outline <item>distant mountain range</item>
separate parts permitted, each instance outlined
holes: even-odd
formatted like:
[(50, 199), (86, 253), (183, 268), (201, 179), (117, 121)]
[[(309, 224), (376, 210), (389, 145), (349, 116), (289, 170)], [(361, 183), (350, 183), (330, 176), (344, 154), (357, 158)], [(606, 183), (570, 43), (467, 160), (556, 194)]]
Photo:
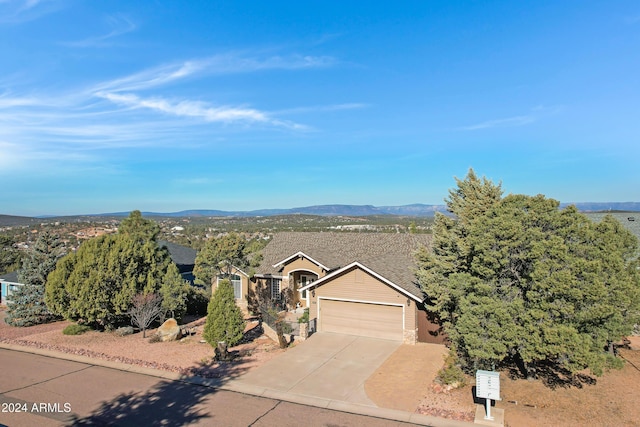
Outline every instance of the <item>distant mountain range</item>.
[[(422, 217), (427, 216), (434, 216), (436, 212), (446, 212), (446, 207), (443, 205), (434, 205), (416, 204), (401, 206), (384, 206), (378, 207), (371, 205), (343, 205), (335, 204), (333, 205), (322, 205), (284, 209), (267, 209), (248, 211), (193, 210), (189, 210), (173, 213), (163, 213), (143, 212), (143, 215), (148, 216), (180, 217), (191, 216), (216, 216), (223, 217), (227, 216), (244, 217), (252, 217), (301, 214), (306, 215), (331, 216), (361, 216), (384, 215), (417, 216)], [(128, 215), (128, 213), (120, 213), (115, 215)]]
[[(196, 210), (187, 210), (171, 213), (143, 212), (143, 216), (154, 217), (254, 217), (284, 215), (291, 215), (350, 216), (394, 215), (403, 216), (428, 217), (434, 216), (436, 212), (446, 213), (446, 205), (413, 204), (400, 206), (353, 205), (333, 204), (331, 205), (322, 205), (284, 209), (267, 209), (248, 211)], [(612, 202), (608, 203), (596, 202), (581, 202), (577, 203), (562, 203), (561, 207), (575, 205), (581, 212), (614, 211), (640, 212), (640, 202)], [(21, 217), (16, 216), (0, 215), (0, 224), (5, 226), (13, 224), (35, 222), (39, 219), (50, 219), (57, 218), (57, 216)], [(75, 215), (85, 217), (121, 217), (128, 216), (129, 212), (110, 213), (83, 215)]]
[[(332, 204), (284, 209), (267, 209), (248, 211), (197, 210), (188, 210), (172, 213), (143, 212), (143, 216), (178, 217), (212, 216), (221, 217), (252, 217), (301, 214), (308, 215), (331, 216), (358, 216), (389, 215), (427, 217), (434, 216), (436, 212), (447, 213), (446, 205), (413, 204), (397, 206), (350, 205)], [(640, 202), (614, 202), (608, 203), (588, 202), (580, 203), (562, 203), (561, 208), (570, 205), (575, 205), (581, 212), (612, 211), (640, 211)], [(128, 211), (118, 213), (102, 214), (98, 216), (128, 216)]]

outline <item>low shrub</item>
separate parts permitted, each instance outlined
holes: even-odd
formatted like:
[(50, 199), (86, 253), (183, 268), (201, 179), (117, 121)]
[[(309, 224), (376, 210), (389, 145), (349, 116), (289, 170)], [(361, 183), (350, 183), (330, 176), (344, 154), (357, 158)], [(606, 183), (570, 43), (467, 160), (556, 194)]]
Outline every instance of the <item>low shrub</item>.
[(161, 339), (160, 335), (156, 334), (154, 334), (149, 338), (148, 342), (150, 343), (154, 343), (161, 342)]
[(193, 287), (190, 287), (187, 296), (187, 314), (192, 315), (197, 315), (202, 316), (207, 314), (207, 308), (208, 304), (211, 294), (204, 291), (204, 290)]
[(298, 320), (299, 323), (308, 323), (309, 321), (309, 308), (305, 308), (303, 314)]
[(71, 324), (64, 328), (62, 332), (66, 335), (79, 335), (84, 333), (90, 330), (91, 329), (88, 325)]
[(461, 387), (466, 384), (466, 378), (464, 373), (458, 362), (457, 356), (453, 350), (450, 350), (448, 355), (446, 357), (444, 367), (437, 373), (437, 381), (445, 385), (449, 385), (455, 388)]
[(125, 327), (120, 327), (117, 329), (116, 329), (114, 333), (118, 336), (125, 336), (130, 335), (134, 333), (134, 328), (130, 326), (123, 326)]

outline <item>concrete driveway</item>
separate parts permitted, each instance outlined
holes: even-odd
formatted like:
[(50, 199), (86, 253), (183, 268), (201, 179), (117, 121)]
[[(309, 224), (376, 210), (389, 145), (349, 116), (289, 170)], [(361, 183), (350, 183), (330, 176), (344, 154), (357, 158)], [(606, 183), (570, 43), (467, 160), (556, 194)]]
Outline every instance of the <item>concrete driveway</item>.
[(400, 342), (370, 338), (328, 333), (316, 333), (311, 337), (260, 367), (235, 380), (241, 384), (300, 395), (374, 406), (374, 402), (368, 398), (364, 390), (364, 383), (373, 373), (401, 344)]

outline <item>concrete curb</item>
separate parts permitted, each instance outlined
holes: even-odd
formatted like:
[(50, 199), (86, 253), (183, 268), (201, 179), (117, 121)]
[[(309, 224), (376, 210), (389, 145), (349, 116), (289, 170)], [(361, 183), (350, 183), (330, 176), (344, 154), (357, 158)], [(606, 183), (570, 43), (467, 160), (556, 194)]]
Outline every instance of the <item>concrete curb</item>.
[(210, 388), (284, 401), (297, 404), (328, 409), (355, 414), (434, 427), (466, 427), (477, 425), (469, 422), (452, 420), (402, 411), (335, 400), (325, 399), (306, 395), (302, 395), (246, 384), (240, 379), (222, 379), (193, 376), (186, 377), (176, 372), (164, 371), (130, 364), (91, 358), (86, 356), (70, 354), (63, 352), (0, 342), (0, 349), (28, 353), (102, 367), (160, 378), (173, 381), (178, 381)]

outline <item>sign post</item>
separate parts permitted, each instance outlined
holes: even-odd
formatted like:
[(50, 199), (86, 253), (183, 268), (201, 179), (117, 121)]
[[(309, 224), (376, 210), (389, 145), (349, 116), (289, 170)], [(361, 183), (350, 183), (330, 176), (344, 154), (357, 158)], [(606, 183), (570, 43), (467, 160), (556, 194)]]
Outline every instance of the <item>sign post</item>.
[(490, 409), (492, 400), (501, 400), (500, 395), (500, 383), (499, 372), (480, 370), (476, 372), (476, 397), (486, 399), (486, 413), (484, 419), (492, 421), (495, 419), (491, 415)]

